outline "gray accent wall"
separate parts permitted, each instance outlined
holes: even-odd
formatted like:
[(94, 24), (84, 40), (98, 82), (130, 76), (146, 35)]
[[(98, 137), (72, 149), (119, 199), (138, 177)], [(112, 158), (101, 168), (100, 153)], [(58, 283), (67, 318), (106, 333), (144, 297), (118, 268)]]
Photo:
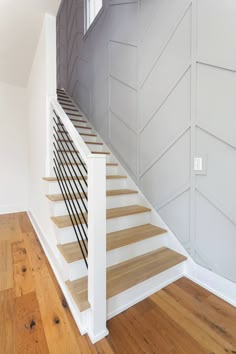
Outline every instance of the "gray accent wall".
[[(84, 37), (84, 6), (82, 0), (63, 0), (57, 18), (58, 86), (66, 89), (86, 114), (104, 139), (112, 148), (147, 197), (184, 246), (198, 263), (231, 280), (236, 281), (236, 206), (236, 43), (235, 39), (236, 27), (236, 0), (104, 0), (104, 9), (88, 33)], [(193, 166), (194, 157), (203, 157), (203, 171), (195, 172)]]

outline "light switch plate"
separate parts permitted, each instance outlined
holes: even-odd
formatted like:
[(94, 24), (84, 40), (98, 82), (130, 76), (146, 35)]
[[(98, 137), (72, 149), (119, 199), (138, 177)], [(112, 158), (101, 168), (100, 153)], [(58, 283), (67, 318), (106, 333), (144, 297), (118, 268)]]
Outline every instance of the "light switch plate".
[(207, 173), (207, 155), (203, 155), (205, 156), (200, 156), (194, 157), (194, 168), (193, 166), (196, 175), (206, 175)]
[(202, 157), (195, 157), (194, 160), (194, 170), (197, 171), (202, 171), (203, 169), (203, 164)]

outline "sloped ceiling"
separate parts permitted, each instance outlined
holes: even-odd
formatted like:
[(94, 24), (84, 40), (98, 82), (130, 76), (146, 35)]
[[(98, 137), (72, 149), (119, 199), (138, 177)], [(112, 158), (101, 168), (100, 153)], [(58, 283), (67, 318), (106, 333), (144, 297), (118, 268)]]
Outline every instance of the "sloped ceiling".
[(44, 14), (47, 13), (54, 15), (56, 15), (61, 0), (0, 0), (0, 81), (2, 81), (13, 85), (26, 87), (37, 44), (42, 24)]

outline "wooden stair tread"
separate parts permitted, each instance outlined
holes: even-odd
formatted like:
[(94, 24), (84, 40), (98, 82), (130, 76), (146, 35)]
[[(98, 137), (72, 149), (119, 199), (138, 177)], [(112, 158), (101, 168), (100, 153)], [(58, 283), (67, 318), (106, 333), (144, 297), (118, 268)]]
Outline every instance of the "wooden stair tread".
[[(168, 269), (186, 260), (186, 257), (172, 250), (165, 247), (162, 248), (132, 259), (111, 267), (107, 268), (107, 298), (110, 298), (154, 276), (159, 274)], [(84, 311), (90, 307), (88, 300), (87, 285), (87, 276), (74, 281), (67, 281), (66, 284), (80, 311)]]
[(97, 135), (95, 134), (79, 133), (81, 136), (86, 136), (93, 137), (97, 137)]
[[(81, 166), (83, 164), (79, 163), (71, 162), (69, 163), (59, 163), (59, 165), (77, 165)], [(106, 163), (106, 166), (118, 166), (118, 164), (116, 163)]]
[(75, 119), (71, 118), (70, 120), (73, 122), (84, 123), (89, 123), (87, 121), (79, 119)]
[(109, 155), (112, 153), (109, 152), (100, 151), (102, 152), (95, 151), (92, 151), (93, 154), (102, 154)]
[(117, 189), (113, 190), (107, 190), (106, 192), (107, 196), (111, 197), (112, 196), (126, 195), (129, 194), (137, 194), (138, 192), (139, 191), (128, 189)]
[(58, 97), (58, 101), (60, 104), (63, 103), (68, 103), (72, 104), (72, 100), (68, 98), (62, 98)]
[[(138, 242), (152, 237), (162, 235), (160, 234), (166, 233), (166, 230), (150, 224), (143, 225), (107, 234), (107, 251), (126, 246), (130, 244)], [(63, 256), (68, 263), (70, 263), (84, 259), (79, 245), (77, 241), (70, 243), (66, 244), (57, 246)]]
[[(51, 195), (46, 195), (46, 196), (50, 201), (55, 202), (59, 202), (64, 201), (64, 198), (62, 194), (53, 194)], [(79, 194), (76, 193), (75, 198), (74, 196), (69, 198), (66, 198), (66, 200), (70, 199), (69, 200), (77, 198), (75, 199), (81, 199)], [(81, 194), (82, 195), (83, 195), (82, 191)], [(87, 197), (87, 193), (85, 193), (86, 195)]]
[[(83, 180), (83, 177), (69, 176), (71, 177), (67, 177), (59, 178), (59, 180)], [(43, 180), (49, 182), (55, 182), (57, 181), (57, 177), (44, 177)], [(87, 179), (87, 176), (84, 176), (85, 179)]]
[[(106, 193), (107, 197), (111, 197), (120, 195), (133, 194), (137, 194), (138, 192), (134, 190), (130, 189), (110, 189), (112, 190), (107, 190)], [(61, 194), (47, 194), (46, 197), (53, 202), (60, 202), (64, 200), (63, 195)], [(76, 194), (76, 196), (68, 199), (75, 199), (75, 198), (80, 199), (80, 195), (78, 194)], [(86, 193), (85, 193), (86, 195), (88, 194)], [(65, 198), (67, 199), (69, 198)]]
[(86, 129), (91, 130), (92, 128), (91, 127), (87, 127), (74, 125), (75, 128)]
[[(83, 115), (78, 113), (78, 114), (67, 112), (65, 113), (70, 116), (83, 117)], [(77, 111), (78, 111), (78, 110), (77, 109)]]
[[(122, 189), (118, 190), (107, 190), (106, 193), (107, 197), (114, 196), (130, 194), (137, 194), (138, 192), (134, 190)], [(46, 195), (47, 198), (51, 201), (56, 202), (63, 201), (64, 199), (62, 194), (54, 194), (50, 195)], [(78, 198), (76, 199), (80, 199), (80, 195), (78, 194), (76, 194), (75, 198), (71, 198), (68, 199), (73, 199)], [(69, 198), (65, 198), (67, 199)], [(86, 194), (87, 196), (87, 193)]]
[(85, 141), (86, 144), (91, 145), (105, 145), (101, 142), (93, 142)]
[[(80, 180), (87, 179), (87, 176), (84, 176), (84, 178), (81, 176), (77, 177), (75, 176), (72, 176), (68, 177), (62, 178), (62, 180)], [(107, 174), (106, 179), (123, 179), (127, 178), (127, 176), (119, 175), (108, 175)], [(57, 177), (44, 177), (43, 180), (50, 182), (55, 182), (57, 181)], [(60, 179), (61, 181), (61, 178)]]
[[(85, 141), (86, 144), (91, 145), (97, 145), (101, 146), (104, 144), (100, 142), (93, 142)], [(73, 140), (59, 139), (58, 140), (59, 142), (72, 143), (74, 144)]]
[[(143, 206), (135, 205), (131, 205), (129, 206), (107, 209), (106, 216), (106, 220), (110, 219), (127, 216), (143, 213), (152, 211), (150, 209)], [(64, 216), (59, 216), (51, 217), (51, 219), (55, 224), (58, 228), (70, 227), (72, 224), (69, 215), (62, 215)], [(79, 216), (80, 220), (83, 220), (82, 216), (80, 213)], [(83, 214), (87, 220), (87, 213)]]
[(63, 106), (62, 106), (66, 113), (69, 114), (71, 113), (69, 112), (78, 112), (78, 110), (76, 109), (71, 108)]
[[(91, 153), (96, 154), (101, 154), (110, 155), (110, 152), (105, 152), (101, 151), (103, 152), (91, 151)], [(58, 150), (58, 152), (73, 153), (79, 153), (79, 151), (75, 151), (65, 150)]]

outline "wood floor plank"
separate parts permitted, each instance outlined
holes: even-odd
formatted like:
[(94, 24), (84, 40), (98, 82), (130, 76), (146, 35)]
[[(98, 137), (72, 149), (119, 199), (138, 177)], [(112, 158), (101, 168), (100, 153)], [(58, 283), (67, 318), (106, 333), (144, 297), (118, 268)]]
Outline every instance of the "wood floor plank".
[(21, 232), (24, 233), (30, 232), (33, 231), (33, 228), (29, 218), (26, 212), (21, 212), (23, 213), (19, 213), (19, 223), (21, 228)]
[(234, 349), (231, 344), (230, 344), (225, 340), (215, 336), (211, 328), (210, 328), (197, 318), (182, 305), (177, 302), (163, 290), (151, 296), (151, 297), (160, 307), (170, 316), (172, 320), (178, 323), (181, 323), (182, 328), (194, 338), (198, 342), (211, 353), (224, 354), (227, 350), (232, 352)]
[(171, 284), (167, 289), (164, 289), (164, 291), (182, 305), (197, 318), (201, 320), (201, 322), (209, 328), (214, 332), (215, 332), (214, 336), (220, 336), (226, 339), (228, 343), (230, 343), (236, 349), (236, 339), (235, 335), (236, 331), (236, 322), (232, 323), (227, 327), (227, 320), (222, 326), (222, 319), (215, 311), (211, 311), (208, 306), (205, 306), (204, 303), (201, 303), (179, 287), (179, 286), (175, 284)]
[(4, 240), (0, 240), (0, 291), (6, 290), (12, 288), (13, 288), (14, 284), (13, 273), (13, 264), (11, 250), (11, 243), (8, 241)]
[[(69, 354), (81, 353), (86, 354), (108, 353), (115, 354), (147, 354), (207, 354), (236, 353), (236, 309), (219, 298), (185, 278), (180, 279), (173, 284), (108, 321), (109, 336), (94, 345), (90, 341), (87, 336), (81, 336), (60, 288), (32, 227), (27, 220), (27, 214), (18, 214), (0, 215), (0, 240), (9, 242), (11, 248), (18, 242), (18, 247), (12, 255), (12, 268), (14, 262), (23, 262), (26, 253), (28, 258), (33, 279), (32, 286), (33, 291), (22, 296), (15, 298), (15, 282), (12, 289), (0, 291), (0, 354), (42, 353)], [(147, 267), (155, 268), (153, 256)], [(114, 269), (114, 274), (117, 278), (116, 285), (120, 281), (119, 273)], [(84, 287), (87, 279), (82, 279), (80, 286)], [(19, 278), (19, 288), (20, 282), (24, 283), (24, 279)]]
[(68, 320), (66, 312), (67, 310), (63, 305), (60, 297), (55, 285), (55, 280), (52, 276), (52, 273), (48, 270), (49, 266), (45, 255), (37, 241), (31, 238), (27, 241), (31, 244), (31, 248), (34, 249), (34, 253), (30, 254), (30, 260), (33, 271), (36, 292), (44, 328), (49, 350), (49, 352), (55, 354), (74, 353), (79, 352), (79, 347), (73, 332), (71, 330), (70, 324)]
[(14, 296), (14, 292), (13, 288), (8, 290), (0, 291), (0, 354), (15, 354), (15, 340), (16, 336), (15, 323), (16, 316), (15, 309)]
[(213, 294), (209, 292), (209, 291), (201, 287), (187, 278), (185, 277), (182, 278), (177, 281), (178, 287), (179, 287), (189, 294), (189, 295), (193, 297), (200, 302), (201, 302), (206, 299)]
[(28, 258), (27, 251), (23, 240), (19, 242), (15, 243), (12, 244), (13, 269), (14, 271), (14, 283), (15, 297), (23, 296), (24, 295), (33, 292), (35, 288), (34, 282), (31, 269)]
[(42, 321), (36, 294), (37, 293), (33, 292), (22, 296), (15, 299), (15, 303), (16, 313), (16, 354), (22, 354), (27, 353), (34, 354), (48, 354), (49, 352), (47, 343), (44, 331), (44, 327)]

